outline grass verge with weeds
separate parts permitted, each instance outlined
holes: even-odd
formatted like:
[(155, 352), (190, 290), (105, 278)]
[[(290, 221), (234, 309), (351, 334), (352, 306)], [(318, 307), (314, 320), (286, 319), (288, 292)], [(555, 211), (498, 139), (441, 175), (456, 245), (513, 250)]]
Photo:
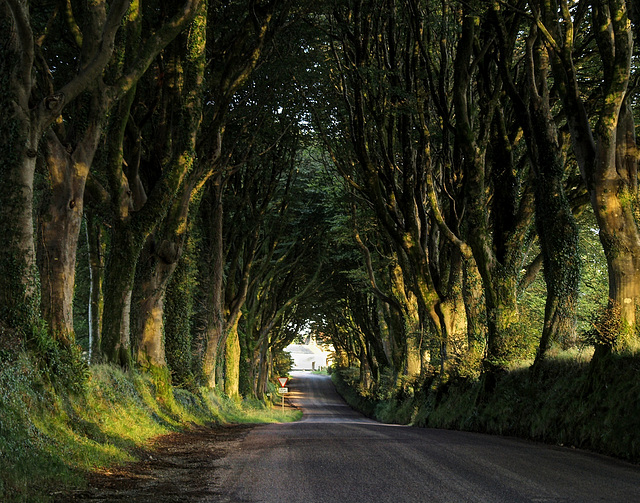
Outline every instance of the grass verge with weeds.
[(160, 435), (183, 430), (191, 426), (213, 424), (286, 422), (299, 419), (300, 412), (271, 407), (257, 401), (228, 399), (211, 390), (202, 389), (196, 393), (164, 386), (154, 374), (143, 374), (133, 371), (125, 372), (113, 366), (101, 365), (92, 367), (84, 391), (74, 394), (58, 391), (43, 380), (41, 374), (27, 355), (23, 354), (13, 361), (0, 361), (0, 502), (49, 502), (54, 492), (84, 486), (86, 473), (107, 469), (115, 465), (134, 460), (136, 451), (151, 439)]

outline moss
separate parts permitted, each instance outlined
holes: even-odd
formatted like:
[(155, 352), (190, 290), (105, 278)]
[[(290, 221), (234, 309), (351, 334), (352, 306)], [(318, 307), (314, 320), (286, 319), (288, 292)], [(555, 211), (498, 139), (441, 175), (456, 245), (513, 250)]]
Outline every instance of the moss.
[(196, 259), (197, 239), (191, 232), (182, 255), (167, 288), (164, 311), (165, 347), (167, 363), (171, 371), (173, 383), (191, 390), (197, 389), (195, 378), (196, 372), (192, 349), (192, 337), (194, 310), (194, 293), (197, 287), (196, 275), (197, 271)]

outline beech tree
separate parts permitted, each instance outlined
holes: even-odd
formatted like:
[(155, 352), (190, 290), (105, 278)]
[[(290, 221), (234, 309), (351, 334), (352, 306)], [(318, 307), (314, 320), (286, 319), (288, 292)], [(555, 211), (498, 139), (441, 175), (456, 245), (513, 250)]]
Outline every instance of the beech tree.
[[(536, 25), (532, 24), (527, 38), (523, 57), (515, 53), (515, 47), (523, 18), (519, 13), (494, 3), (492, 9), (499, 40), (499, 62), (504, 83), (525, 135), (535, 186), (534, 192), (536, 225), (544, 267), (544, 275), (547, 287), (546, 303), (543, 328), (536, 360), (537, 365), (543, 360), (551, 341), (555, 341), (567, 347), (576, 341), (577, 300), (580, 275), (578, 240), (578, 228), (565, 187), (565, 181), (567, 177), (566, 156), (555, 118), (551, 112), (552, 103), (548, 86), (549, 66), (549, 57)], [(525, 77), (519, 83), (514, 78), (517, 59), (524, 62), (524, 68), (518, 72)]]
[[(614, 348), (623, 349), (636, 346), (636, 311), (639, 299), (640, 233), (634, 211), (637, 205), (637, 175), (638, 157), (633, 116), (628, 90), (631, 68), (633, 40), (628, 4), (625, 0), (581, 2), (573, 6), (563, 0), (551, 4), (544, 2), (532, 5), (538, 26), (553, 57), (553, 74), (558, 83), (571, 136), (573, 149), (600, 229), (599, 235), (607, 259), (609, 282), (608, 318), (618, 330), (600, 334), (599, 354), (607, 352)], [(584, 23), (590, 23), (587, 36), (594, 36), (601, 65), (597, 69), (596, 81), (602, 82), (598, 90), (600, 98), (596, 107), (592, 109), (585, 103), (583, 88), (588, 84), (581, 81), (578, 69)]]
[[(88, 40), (80, 54), (72, 54), (70, 60), (56, 61), (55, 40), (51, 55), (46, 52), (48, 20), (43, 12), (33, 15), (27, 2), (14, 0), (1, 3), (1, 11), (3, 56), (1, 65), (3, 100), (6, 118), (2, 123), (2, 177), (4, 188), (1, 192), (1, 233), (9, 238), (0, 253), (0, 268), (5, 279), (0, 287), (1, 318), (3, 327), (21, 339), (32, 332), (39, 316), (40, 293), (36, 259), (33, 216), (34, 202), (34, 175), (41, 141), (68, 104), (73, 102), (80, 94), (96, 85), (112, 57), (115, 38), (129, 5), (129, 0), (119, 0), (111, 3), (107, 12), (105, 2), (94, 3), (85, 13)], [(90, 120), (82, 141), (74, 147), (70, 157), (49, 132), (47, 137), (52, 145), (48, 150), (54, 186), (58, 193), (60, 210), (51, 215), (51, 229), (59, 220), (68, 221), (59, 249), (51, 251), (60, 253), (61, 271), (67, 278), (60, 287), (60, 293), (47, 304), (47, 311), (60, 338), (67, 343), (70, 339), (70, 299), (65, 297), (72, 291), (74, 251), (73, 235), (77, 237), (82, 210), (82, 194), (99, 122), (96, 118)], [(54, 83), (52, 78), (59, 73), (55, 67), (75, 67), (77, 71), (67, 74), (68, 80)], [(78, 173), (79, 181), (64, 181), (70, 170)], [(48, 12), (54, 19), (58, 12)], [(48, 55), (55, 59), (46, 60)], [(57, 280), (52, 274), (51, 281)]]
[[(596, 358), (637, 346), (637, 305), (640, 300), (640, 231), (637, 220), (637, 144), (634, 119), (633, 36), (639, 8), (626, 0), (554, 1), (330, 0), (294, 4), (288, 0), (213, 2), (32, 2), (8, 0), (0, 5), (2, 102), (6, 112), (0, 142), (0, 228), (6, 241), (0, 252), (0, 348), (19, 348), (27, 340), (75, 349), (72, 303), (89, 296), (90, 358), (168, 376), (170, 371), (180, 385), (218, 387), (229, 395), (264, 395), (275, 353), (294, 337), (296, 327), (314, 326), (335, 344), (343, 365), (356, 365), (364, 388), (371, 392), (433, 376), (477, 377), (483, 370), (487, 392), (515, 361), (534, 357), (537, 369), (554, 344), (565, 348), (577, 342), (576, 319), (588, 296), (578, 295), (580, 260), (590, 261), (578, 238), (598, 234), (608, 264), (607, 310), (585, 336), (597, 346)], [(83, 214), (87, 233), (88, 285), (79, 287), (75, 272)], [(523, 330), (522, 314), (534, 309), (540, 331)], [(597, 226), (574, 218), (589, 200)], [(533, 283), (537, 289), (523, 302), (520, 294)]]

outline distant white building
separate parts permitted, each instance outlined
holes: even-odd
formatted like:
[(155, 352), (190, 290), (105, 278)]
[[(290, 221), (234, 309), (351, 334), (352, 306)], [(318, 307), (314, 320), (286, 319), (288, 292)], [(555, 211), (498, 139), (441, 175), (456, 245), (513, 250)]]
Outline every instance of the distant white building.
[(308, 344), (291, 344), (284, 349), (284, 351), (289, 352), (294, 362), (293, 369), (291, 370), (319, 370), (328, 367), (331, 358), (330, 351), (324, 349), (316, 344), (315, 340), (311, 339)]

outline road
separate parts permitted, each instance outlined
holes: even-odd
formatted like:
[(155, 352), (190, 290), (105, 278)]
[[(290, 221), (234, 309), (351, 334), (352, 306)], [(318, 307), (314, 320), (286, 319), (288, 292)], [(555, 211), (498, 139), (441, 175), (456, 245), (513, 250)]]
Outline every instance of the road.
[(216, 499), (211, 501), (234, 503), (293, 503), (510, 502), (640, 502), (640, 467), (601, 456), (570, 449), (536, 444), (520, 440), (472, 433), (381, 424), (366, 418), (350, 409), (336, 392), (329, 377), (295, 372), (288, 385), (293, 403), (303, 409), (304, 417), (300, 422), (256, 427), (224, 458), (218, 460), (215, 472)]

